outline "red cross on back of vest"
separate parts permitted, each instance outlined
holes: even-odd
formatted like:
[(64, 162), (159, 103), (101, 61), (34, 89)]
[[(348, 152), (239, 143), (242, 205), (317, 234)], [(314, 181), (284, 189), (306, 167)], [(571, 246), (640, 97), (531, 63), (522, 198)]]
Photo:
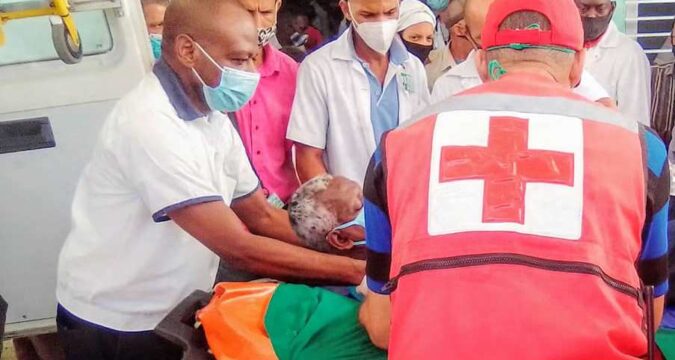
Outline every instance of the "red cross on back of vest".
[(447, 146), (442, 149), (441, 159), (440, 180), (442, 182), (470, 179), (484, 179), (483, 210), (483, 222), (507, 222), (524, 223), (526, 185), (533, 182), (558, 184), (570, 186), (574, 186), (574, 154), (552, 151), (528, 149), (528, 120), (514, 117), (490, 117), (488, 147), (464, 146)]

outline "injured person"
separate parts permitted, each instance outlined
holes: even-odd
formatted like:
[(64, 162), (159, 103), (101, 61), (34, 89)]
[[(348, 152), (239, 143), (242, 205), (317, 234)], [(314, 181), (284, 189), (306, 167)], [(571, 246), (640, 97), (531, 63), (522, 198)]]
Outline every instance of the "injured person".
[(344, 177), (332, 176), (327, 174), (316, 177), (302, 185), (291, 198), (288, 210), (292, 227), (305, 247), (319, 251), (356, 257), (362, 256), (365, 250), (364, 246), (356, 246), (365, 244), (365, 225), (363, 205), (363, 197), (360, 185)]
[[(373, 345), (358, 318), (359, 302), (336, 291), (325, 288), (273, 282), (224, 282), (217, 285), (210, 303), (196, 314), (203, 327), (210, 350), (216, 359), (254, 359), (258, 360), (325, 359), (386, 360), (387, 354)], [(345, 178), (322, 175), (311, 180), (299, 188), (292, 197), (289, 204), (289, 214), (292, 226), (304, 246), (320, 251), (347, 256), (364, 256), (366, 246), (357, 246), (364, 242), (365, 235), (362, 190), (358, 184)]]

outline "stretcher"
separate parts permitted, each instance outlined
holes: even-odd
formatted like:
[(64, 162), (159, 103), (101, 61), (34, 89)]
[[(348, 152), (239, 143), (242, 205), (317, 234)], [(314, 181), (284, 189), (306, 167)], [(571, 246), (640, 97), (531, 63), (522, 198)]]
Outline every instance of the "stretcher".
[(172, 343), (181, 347), (183, 351), (183, 360), (212, 360), (215, 358), (209, 352), (204, 329), (196, 326), (196, 315), (197, 311), (205, 307), (210, 301), (214, 293), (202, 291), (195, 291), (172, 310), (155, 329), (156, 333)]
[(183, 349), (184, 359), (198, 359), (236, 360), (243, 359), (270, 360), (338, 359), (345, 360), (386, 360), (387, 354), (373, 345), (358, 319), (359, 302), (324, 288), (314, 288), (302, 285), (271, 283), (219, 283), (212, 294), (197, 290), (177, 306), (154, 330), (157, 334)]
[(35, 1), (0, 4), (0, 47), (5, 43), (4, 34), (2, 29), (4, 24), (11, 20), (48, 16), (50, 21), (54, 47), (59, 57), (64, 63), (71, 64), (79, 63), (83, 55), (81, 39), (71, 12), (71, 7), (68, 0), (51, 0), (49, 1)]

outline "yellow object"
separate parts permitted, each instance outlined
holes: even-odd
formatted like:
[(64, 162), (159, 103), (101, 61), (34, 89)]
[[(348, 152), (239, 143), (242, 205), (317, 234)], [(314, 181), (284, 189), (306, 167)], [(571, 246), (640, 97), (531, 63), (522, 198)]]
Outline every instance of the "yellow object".
[(20, 19), (44, 16), (59, 16), (62, 20), (69, 36), (75, 47), (79, 47), (80, 41), (75, 23), (69, 9), (71, 9), (67, 0), (52, 0), (49, 5), (49, 7), (11, 11), (4, 12), (0, 10), (0, 45), (3, 44), (4, 37), (1, 28), (4, 23), (10, 20)]
[(0, 46), (3, 46), (5, 42), (5, 38), (3, 29), (2, 24), (0, 21)]

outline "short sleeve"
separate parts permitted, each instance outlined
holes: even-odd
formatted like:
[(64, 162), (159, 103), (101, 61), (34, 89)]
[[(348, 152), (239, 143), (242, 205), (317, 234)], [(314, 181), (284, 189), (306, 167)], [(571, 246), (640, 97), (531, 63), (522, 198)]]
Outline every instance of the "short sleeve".
[(638, 274), (644, 284), (654, 286), (655, 297), (662, 296), (668, 292), (668, 221), (670, 182), (669, 168), (665, 148), (662, 142), (653, 130), (641, 125), (641, 132), (643, 145), (646, 149), (648, 174), (646, 220), (643, 230), (641, 255), (637, 262)]
[(287, 134), (288, 140), (321, 149), (326, 148), (326, 138), (329, 121), (329, 116), (327, 106), (327, 97), (325, 85), (325, 80), (316, 67), (312, 62), (311, 58), (303, 62), (299, 69), (295, 96), (291, 113)]
[(202, 152), (198, 152), (172, 119), (160, 114), (147, 113), (145, 121), (135, 121), (120, 125), (120, 130), (112, 143), (111, 148), (124, 176), (149, 209), (155, 222), (167, 221), (171, 211), (201, 203), (223, 200), (223, 196), (214, 186), (214, 182), (204, 169), (206, 165)]
[(390, 279), (392, 240), (392, 231), (388, 211), (386, 181), (386, 164), (383, 152), (387, 132), (382, 138), (382, 142), (369, 163), (364, 184), (364, 202), (366, 227), (366, 244), (367, 250), (366, 279), (369, 290), (379, 294), (389, 294), (386, 285)]

